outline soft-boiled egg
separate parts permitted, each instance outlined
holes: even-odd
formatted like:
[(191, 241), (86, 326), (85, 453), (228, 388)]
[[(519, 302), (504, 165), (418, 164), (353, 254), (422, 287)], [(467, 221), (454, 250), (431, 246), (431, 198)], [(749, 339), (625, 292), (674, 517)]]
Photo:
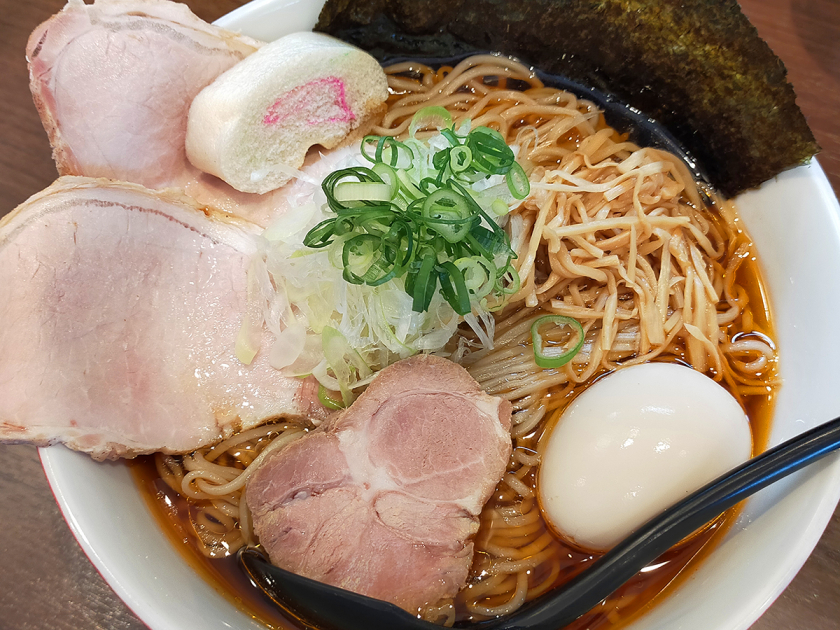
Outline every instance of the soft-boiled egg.
[(712, 379), (690, 368), (671, 363), (652, 363), (623, 368), (599, 380), (576, 398), (564, 412), (542, 443), (538, 485), (540, 504), (549, 523), (564, 537), (583, 548), (595, 551), (607, 550), (661, 511), (750, 457), (752, 449), (751, 431), (744, 411), (732, 395)]

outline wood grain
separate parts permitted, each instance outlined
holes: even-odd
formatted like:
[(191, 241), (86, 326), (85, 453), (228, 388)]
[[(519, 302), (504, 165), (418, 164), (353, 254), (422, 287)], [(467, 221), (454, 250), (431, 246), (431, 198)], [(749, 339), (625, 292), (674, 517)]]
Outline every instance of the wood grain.
[[(139, 630), (145, 627), (119, 600), (88, 561), (65, 524), (47, 484), (34, 447), (0, 445), (0, 630)], [(743, 9), (786, 65), (803, 110), (823, 150), (819, 159), (836, 192), (840, 192), (840, 2), (836, 0), (742, 0)], [(62, 0), (0, 0), (0, 179), (0, 216), (52, 182), (56, 174), (47, 140), (29, 96), (24, 48), (31, 29), (64, 6)], [(815, 551), (788, 589), (754, 626), (753, 630), (836, 630), (840, 625), (840, 516), (838, 510)], [(211, 21), (242, 4), (236, 0), (187, 0), (187, 4), (203, 19)]]
[(798, 96), (797, 101), (823, 150), (818, 159), (832, 184), (835, 193), (840, 193), (840, 124), (837, 119), (840, 107), (840, 7), (838, 0), (741, 0), (742, 9), (774, 51), (784, 62), (788, 70), (788, 77)]

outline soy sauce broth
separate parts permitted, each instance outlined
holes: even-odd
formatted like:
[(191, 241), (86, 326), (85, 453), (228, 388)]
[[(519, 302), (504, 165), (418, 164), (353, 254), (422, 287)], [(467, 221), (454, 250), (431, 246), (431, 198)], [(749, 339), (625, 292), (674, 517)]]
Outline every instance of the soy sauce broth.
[[(238, 565), (235, 556), (209, 559), (201, 552), (192, 529), (187, 501), (168, 487), (158, 474), (153, 457), (147, 456), (128, 462), (133, 477), (150, 510), (174, 547), (194, 570), (223, 597), (236, 607), (271, 630), (296, 628), (259, 589), (253, 586)], [(641, 616), (679, 586), (714, 548), (736, 519), (739, 508), (735, 507), (699, 533), (664, 554), (634, 577), (598, 606), (568, 626), (563, 630), (617, 630)], [(767, 298), (761, 285), (758, 261), (753, 257), (743, 263), (738, 271), (737, 281), (747, 292), (750, 298), (753, 334), (774, 338)], [(751, 425), (755, 453), (763, 452), (768, 441), (774, 403), (774, 388), (768, 385), (766, 395), (747, 396), (742, 400)], [(552, 588), (560, 586), (586, 569), (599, 556), (575, 548), (555, 535), (551, 541), (552, 555), (561, 566)], [(457, 620), (467, 621), (471, 618), (462, 601), (456, 600)], [(541, 565), (534, 570), (531, 579), (538, 583), (544, 579), (548, 566)], [(488, 536), (487, 523), (483, 521), (477, 536)], [(568, 404), (579, 391), (568, 394), (559, 409)], [(550, 528), (541, 518), (540, 533), (549, 532)], [(525, 481), (533, 487), (534, 480), (532, 475)], [(474, 567), (480, 563), (480, 554), (476, 554)]]
[[(148, 506), (174, 547), (194, 570), (223, 597), (246, 614), (273, 630), (294, 627), (259, 589), (252, 586), (238, 565), (234, 556), (212, 559), (203, 556), (192, 533), (187, 501), (172, 491), (159, 477), (152, 457), (141, 457), (129, 464), (133, 476)], [(615, 630), (641, 615), (675, 588), (713, 548), (737, 517), (737, 508), (733, 508), (702, 532), (681, 545), (668, 551), (632, 579), (604, 602), (569, 626), (567, 630)], [(561, 564), (560, 572), (553, 585), (558, 587), (587, 568), (598, 556), (580, 550), (556, 538), (552, 543), (554, 555)], [(755, 433), (765, 434), (772, 411), (772, 399), (752, 401), (750, 417), (753, 426), (759, 425), (763, 428)], [(536, 582), (541, 582), (548, 567), (536, 568), (534, 576)], [(469, 618), (462, 606), (458, 606), (460, 619)], [(548, 531), (546, 524), (541, 522), (540, 532)], [(479, 536), (487, 534), (480, 530)]]

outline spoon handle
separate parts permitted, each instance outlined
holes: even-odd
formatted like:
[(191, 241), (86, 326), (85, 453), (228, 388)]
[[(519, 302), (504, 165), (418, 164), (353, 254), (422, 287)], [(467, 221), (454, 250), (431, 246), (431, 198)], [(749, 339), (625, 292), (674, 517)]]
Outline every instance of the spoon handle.
[(539, 598), (530, 605), (508, 617), (476, 624), (476, 628), (504, 630), (556, 630), (572, 622), (611, 594), (641, 569), (684, 538), (748, 496), (820, 458), (840, 447), (840, 418), (836, 418), (767, 451), (705, 486), (651, 520), (599, 559), (588, 569), (562, 587)]

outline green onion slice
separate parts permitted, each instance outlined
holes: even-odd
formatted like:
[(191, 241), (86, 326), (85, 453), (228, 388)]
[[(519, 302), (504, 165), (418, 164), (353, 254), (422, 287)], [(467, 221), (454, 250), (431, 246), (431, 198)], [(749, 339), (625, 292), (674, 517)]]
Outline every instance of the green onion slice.
[(321, 333), (324, 356), (329, 367), (338, 381), (344, 405), (349, 406), (353, 400), (353, 395), (350, 389), (350, 384), (354, 373), (358, 380), (366, 378), (373, 373), (359, 353), (350, 344), (341, 332), (329, 326), (325, 326)]
[(561, 315), (546, 315), (536, 319), (531, 326), (531, 332), (535, 362), (540, 368), (558, 368), (569, 362), (580, 350), (583, 345), (585, 336), (582, 325), (576, 319)]
[(441, 135), (445, 137), (450, 143), (451, 147), (457, 147), (461, 145), (461, 138), (456, 134), (452, 128), (441, 128), (440, 131)]
[(427, 197), (423, 203), (422, 210), (422, 215), (427, 226), (433, 229), (450, 243), (457, 243), (464, 239), (475, 220), (468, 202), (463, 196), (449, 189), (443, 188), (434, 192)]
[(423, 192), (414, 181), (412, 181), (408, 173), (404, 170), (401, 169), (396, 171), (397, 177), (399, 181), (399, 192), (403, 194), (410, 201), (422, 198)]
[(331, 218), (323, 221), (310, 230), (304, 238), (303, 244), (307, 247), (314, 248), (322, 248), (331, 244), (335, 235), (335, 231), (336, 218)]
[(410, 167), (411, 163), (414, 158), (414, 152), (410, 147), (390, 136), (383, 136), (367, 135), (362, 141), (361, 148), (361, 152), (364, 157), (371, 162), (376, 163), (386, 163), (393, 167), (406, 168)]
[(449, 167), (453, 173), (460, 173), (470, 167), (472, 160), (472, 153), (469, 147), (465, 146), (455, 146), (449, 152)]
[(465, 284), (467, 289), (472, 295), (474, 299), (479, 299), (485, 297), (495, 287), (496, 279), (496, 268), (492, 261), (478, 256), (464, 257), (456, 260), (454, 264), (463, 274)]
[[(386, 184), (390, 185), (390, 194), (387, 200), (392, 200), (397, 196), (400, 186), (400, 181), (398, 177), (398, 171), (392, 167), (381, 162), (379, 162), (374, 164), (371, 170)], [(399, 168), (399, 172), (403, 172), (403, 170)]]
[(419, 187), (424, 195), (428, 195), (433, 193), (433, 192), (442, 188), (441, 182), (435, 179), (430, 177), (426, 177), (419, 181)]
[(343, 401), (343, 400), (332, 397), (329, 390), (319, 383), (318, 392), (317, 396), (323, 407), (332, 410), (337, 410), (344, 409), (346, 406)]
[(452, 117), (448, 110), (439, 106), (432, 106), (423, 108), (416, 112), (413, 117), (409, 127), (409, 135), (413, 139), (417, 131), (423, 129), (435, 128), (439, 130), (448, 128), (452, 126)]
[(512, 295), (518, 292), (521, 287), (521, 279), (518, 273), (512, 265), (509, 264), (500, 270), (496, 280), (496, 288), (502, 295)]
[(518, 162), (513, 162), (510, 169), (505, 176), (508, 187), (512, 195), (517, 199), (523, 199), (527, 197), (530, 192), (530, 183), (524, 170)]
[(336, 199), (335, 194), (335, 190), (338, 185), (346, 180), (358, 182), (368, 182), (383, 183), (381, 177), (374, 172), (370, 168), (362, 167), (350, 167), (333, 172), (324, 179), (322, 183), (322, 188), (327, 198), (329, 207), (335, 212), (339, 213), (352, 207)]
[(409, 278), (410, 286), (407, 282), (407, 288), (413, 298), (412, 309), (416, 312), (423, 312), (427, 311), (437, 288), (437, 277), (433, 272), (437, 261), (434, 254), (427, 254), (421, 264), (418, 271), (413, 277)]
[(492, 201), (491, 208), (495, 215), (500, 216), (504, 216), (508, 214), (510, 209), (507, 203), (505, 203), (503, 199), (497, 198)]
[(465, 281), (463, 273), (457, 268), (453, 262), (447, 261), (437, 266), (438, 272), (438, 276), (441, 286), (441, 293), (456, 313), (460, 315), (467, 315), (471, 310), (469, 294)]
[(372, 163), (376, 163), (375, 151), (380, 139), (380, 136), (372, 135), (368, 135), (363, 138), (360, 148), (362, 156)]
[(391, 201), (393, 194), (393, 187), (390, 183), (368, 182), (339, 182), (334, 189), (334, 197), (338, 202), (359, 201)]
[(498, 131), (485, 127), (477, 127), (471, 131), (467, 139), (467, 145), (471, 150), (473, 158), (473, 164), (477, 169), (489, 174), (506, 174), (515, 162), (513, 151), (506, 143), (504, 138)]

